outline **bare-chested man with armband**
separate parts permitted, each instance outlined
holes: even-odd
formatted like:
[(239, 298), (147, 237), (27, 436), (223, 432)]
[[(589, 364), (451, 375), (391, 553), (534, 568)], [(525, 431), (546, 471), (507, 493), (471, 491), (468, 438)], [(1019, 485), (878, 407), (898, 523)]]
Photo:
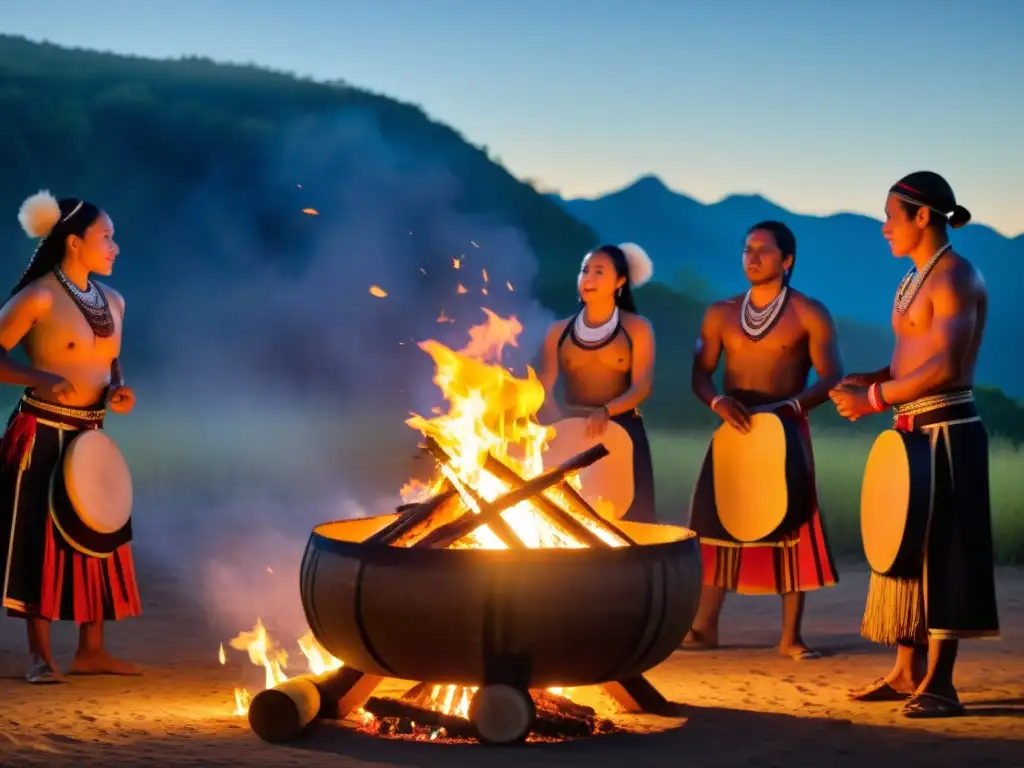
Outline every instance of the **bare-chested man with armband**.
[[(715, 648), (718, 644), (718, 621), (726, 592), (782, 595), (782, 634), (777, 651), (799, 661), (821, 655), (802, 640), (801, 627), (806, 591), (834, 585), (839, 581), (817, 503), (808, 412), (828, 400), (828, 392), (843, 375), (834, 322), (824, 305), (790, 287), (796, 256), (796, 238), (785, 224), (768, 220), (749, 228), (742, 260), (750, 286), (748, 293), (711, 304), (705, 313), (694, 357), (692, 382), (694, 394), (717, 414), (732, 429), (748, 432), (752, 412), (769, 411), (796, 425), (806, 462), (797, 474), (807, 511), (798, 527), (769, 541), (740, 542), (726, 532), (717, 513), (710, 448), (698, 478), (691, 506), (689, 527), (700, 536), (705, 579), (699, 609), (683, 647), (692, 649)], [(724, 355), (724, 391), (719, 395), (712, 378)], [(807, 384), (812, 367), (817, 375), (816, 383)]]
[(987, 432), (977, 412), (973, 394), (975, 367), (986, 323), (988, 300), (983, 278), (973, 265), (951, 247), (947, 228), (967, 225), (972, 215), (957, 203), (949, 183), (935, 172), (921, 171), (908, 175), (889, 188), (882, 231), (894, 256), (909, 258), (913, 265), (896, 291), (891, 319), (896, 341), (889, 365), (874, 373), (849, 376), (830, 394), (840, 414), (852, 421), (891, 407), (896, 431), (924, 435), (930, 443), (931, 472), (910, 476), (910, 483), (921, 483), (931, 496), (920, 572), (897, 576), (872, 571), (861, 633), (873, 642), (896, 647), (896, 660), (889, 674), (850, 694), (858, 701), (904, 701), (903, 715), (914, 718), (948, 717), (964, 714), (952, 679), (959, 640), (1000, 635), (994, 579)]

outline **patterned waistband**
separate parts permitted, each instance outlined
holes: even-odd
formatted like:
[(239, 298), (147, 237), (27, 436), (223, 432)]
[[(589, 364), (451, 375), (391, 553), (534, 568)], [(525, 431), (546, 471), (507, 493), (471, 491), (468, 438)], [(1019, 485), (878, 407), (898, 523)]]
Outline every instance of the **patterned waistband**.
[(927, 396), (905, 404), (894, 406), (895, 416), (915, 416), (939, 409), (957, 405), (971, 404), (975, 401), (973, 390), (969, 389)]
[(26, 393), (22, 395), (20, 409), (24, 411), (41, 413), (54, 417), (54, 420), (73, 424), (92, 423), (103, 423), (106, 413), (106, 408), (67, 406), (36, 398)]

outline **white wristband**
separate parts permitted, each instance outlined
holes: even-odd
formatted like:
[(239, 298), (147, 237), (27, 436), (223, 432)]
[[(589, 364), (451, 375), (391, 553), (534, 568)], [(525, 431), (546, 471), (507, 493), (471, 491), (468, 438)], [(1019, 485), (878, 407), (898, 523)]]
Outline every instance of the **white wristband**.
[(725, 398), (725, 395), (716, 395), (711, 401), (709, 405), (710, 409), (713, 410), (719, 401)]

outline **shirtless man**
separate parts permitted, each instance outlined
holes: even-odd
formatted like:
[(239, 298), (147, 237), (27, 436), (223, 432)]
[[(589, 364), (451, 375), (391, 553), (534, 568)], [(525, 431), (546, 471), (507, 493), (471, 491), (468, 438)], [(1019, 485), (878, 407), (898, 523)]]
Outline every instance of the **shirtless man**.
[[(819, 654), (804, 643), (800, 632), (806, 591), (836, 584), (838, 580), (814, 491), (813, 459), (807, 413), (827, 400), (829, 391), (842, 378), (842, 365), (834, 323), (825, 306), (790, 287), (796, 253), (796, 240), (788, 227), (778, 221), (764, 221), (749, 228), (743, 256), (744, 269), (751, 286), (747, 293), (712, 304), (705, 313), (693, 360), (692, 385), (694, 393), (731, 427), (747, 433), (752, 412), (769, 411), (798, 423), (809, 464), (806, 479), (812, 510), (806, 522), (777, 541), (743, 544), (728, 536), (719, 522), (714, 500), (713, 480), (707, 465), (703, 468), (692, 500), (690, 526), (701, 538), (704, 580), (700, 606), (692, 629), (684, 643), (685, 648), (712, 648), (718, 645), (718, 620), (727, 590), (743, 594), (779, 594), (782, 598), (782, 634), (778, 652), (796, 659), (816, 658)], [(712, 378), (724, 353), (724, 393), (719, 395)], [(818, 380), (809, 387), (807, 379), (813, 366)]]
[(932, 440), (934, 485), (923, 572), (918, 578), (894, 578), (872, 572), (861, 634), (874, 642), (897, 647), (895, 665), (885, 677), (851, 693), (851, 698), (862, 701), (906, 701), (902, 711), (908, 717), (946, 717), (964, 713), (952, 680), (959, 639), (999, 636), (994, 580), (987, 433), (977, 413), (973, 397), (974, 371), (985, 327), (988, 299), (982, 275), (949, 243), (947, 227), (959, 228), (970, 222), (970, 213), (956, 202), (952, 188), (940, 175), (926, 171), (910, 174), (889, 188), (882, 231), (894, 255), (914, 262), (896, 293), (892, 315), (895, 345), (889, 365), (877, 372), (846, 377), (830, 394), (840, 414), (852, 421), (892, 406), (897, 430), (927, 434)]
[[(18, 217), (29, 237), (42, 238), (28, 266), (0, 313), (0, 381), (26, 388), (12, 415), (0, 446), (0, 564), (3, 573), (2, 604), (11, 616), (26, 619), (30, 660), (27, 678), (32, 683), (58, 682), (63, 679), (50, 647), (50, 625), (55, 619), (80, 623), (79, 644), (69, 674), (138, 674), (136, 666), (112, 657), (104, 646), (103, 622), (141, 614), (130, 545), (125, 544), (106, 559), (93, 558), (73, 548), (56, 528), (49, 513), (49, 485), (52, 474), (60, 469), (64, 451), (72, 438), (85, 429), (102, 428), (106, 407), (119, 414), (131, 411), (135, 396), (122, 380), (119, 357), (125, 301), (115, 290), (91, 280), (90, 274), (110, 275), (118, 253), (111, 217), (90, 203), (75, 199), (56, 200), (44, 191), (25, 200)], [(21, 343), (29, 364), (20, 364), (8, 354)]]

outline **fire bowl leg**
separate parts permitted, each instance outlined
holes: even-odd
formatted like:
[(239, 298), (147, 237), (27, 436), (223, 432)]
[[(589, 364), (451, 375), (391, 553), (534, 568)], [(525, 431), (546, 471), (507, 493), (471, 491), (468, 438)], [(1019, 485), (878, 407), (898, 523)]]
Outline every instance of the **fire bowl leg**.
[(507, 685), (495, 684), (482, 686), (474, 695), (470, 705), (468, 716), (476, 731), (477, 737), (481, 743), (491, 745), (506, 745), (523, 742), (529, 734), (537, 717), (536, 707), (529, 693)]
[(317, 684), (321, 700), (318, 717), (322, 719), (342, 720), (350, 713), (364, 704), (383, 680), (381, 677), (365, 674), (351, 667), (344, 666), (319, 678)]
[(618, 681), (602, 684), (601, 688), (618, 703), (630, 714), (636, 714), (643, 713), (670, 716), (675, 708), (643, 675), (639, 675)]

